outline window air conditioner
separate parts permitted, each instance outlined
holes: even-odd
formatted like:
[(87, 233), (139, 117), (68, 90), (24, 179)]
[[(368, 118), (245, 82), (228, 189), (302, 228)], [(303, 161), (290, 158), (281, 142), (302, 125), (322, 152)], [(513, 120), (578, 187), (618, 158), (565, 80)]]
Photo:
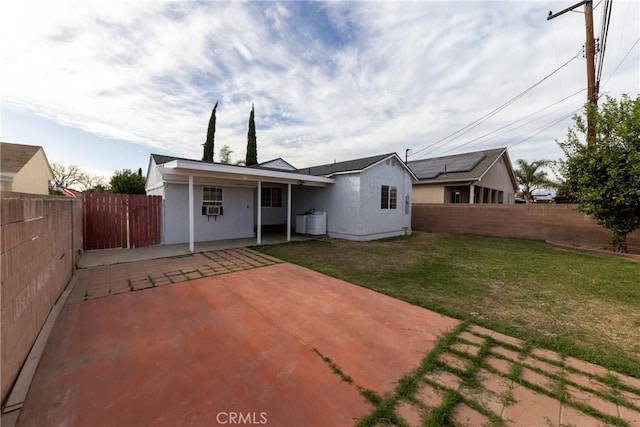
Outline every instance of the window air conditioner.
[(206, 206), (206, 215), (211, 216), (216, 216), (221, 215), (221, 206)]

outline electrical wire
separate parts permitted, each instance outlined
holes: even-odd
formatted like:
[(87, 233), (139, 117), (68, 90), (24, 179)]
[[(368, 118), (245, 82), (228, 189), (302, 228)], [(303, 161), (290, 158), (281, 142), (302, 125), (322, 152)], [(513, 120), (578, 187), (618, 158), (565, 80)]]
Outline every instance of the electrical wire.
[(546, 130), (571, 117), (582, 109), (582, 107), (574, 110), (568, 114), (553, 122), (545, 126), (538, 129), (531, 134), (530, 134), (525, 138), (519, 141), (508, 146), (508, 148), (511, 148), (529, 140)]
[[(585, 91), (586, 87), (555, 102), (549, 105), (501, 127), (493, 131), (480, 136), (443, 152), (443, 155), (459, 149), (463, 147), (468, 147), (477, 145), (481, 143), (480, 140), (497, 133), (502, 130), (506, 129), (535, 115), (560, 103)], [(508, 130), (510, 132), (531, 124), (548, 116), (556, 114), (559, 110), (555, 110), (530, 121)], [(507, 132), (503, 132), (497, 135), (499, 136), (504, 134)], [(574, 102), (569, 105), (576, 104)]]
[(600, 47), (598, 57), (598, 66), (596, 74), (596, 88), (599, 87), (601, 78), (604, 60), (608, 32), (610, 23), (612, 6), (612, 0), (605, 0), (603, 11), (601, 28), (600, 41)]
[(485, 115), (460, 129), (410, 154), (411, 157), (415, 156), (424, 151), (431, 148), (444, 145), (450, 143), (468, 132), (505, 109), (519, 99), (541, 84), (581, 55), (583, 49), (580, 49), (577, 53), (563, 64), (522, 92)]
[(636, 45), (640, 42), (640, 36), (633, 44), (627, 52), (622, 59), (617, 65), (607, 80), (606, 80), (604, 86), (608, 83), (618, 70), (622, 64), (633, 50)]

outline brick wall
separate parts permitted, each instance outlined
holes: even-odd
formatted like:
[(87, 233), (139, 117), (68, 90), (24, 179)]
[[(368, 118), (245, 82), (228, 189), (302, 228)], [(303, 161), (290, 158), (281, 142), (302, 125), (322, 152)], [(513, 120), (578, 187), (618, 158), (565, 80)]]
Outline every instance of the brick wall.
[[(610, 248), (611, 232), (600, 226), (591, 218), (577, 211), (577, 205), (521, 205), (481, 204), (472, 205), (464, 204), (413, 204), (412, 209), (412, 229), (422, 231), (463, 234), (464, 233), (493, 236), (537, 239), (578, 246), (585, 246), (593, 248)], [(629, 252), (640, 253), (640, 230), (637, 230), (627, 236)]]
[(82, 243), (82, 201), (57, 196), (47, 196), (2, 192), (0, 201), (1, 219), (0, 224), (1, 244), (0, 248), (1, 304), (1, 391), (3, 400), (16, 377), (49, 312), (70, 280)]

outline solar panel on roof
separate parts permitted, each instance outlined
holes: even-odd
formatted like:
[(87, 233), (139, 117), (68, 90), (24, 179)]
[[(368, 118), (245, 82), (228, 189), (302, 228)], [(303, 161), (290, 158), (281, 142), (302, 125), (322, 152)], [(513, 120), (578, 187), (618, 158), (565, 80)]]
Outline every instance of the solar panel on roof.
[(444, 173), (451, 173), (468, 172), (474, 169), (486, 156), (484, 153), (471, 153), (469, 154), (446, 158), (440, 158), (432, 159), (422, 162), (417, 162), (411, 165), (414, 172), (421, 179), (433, 179)]

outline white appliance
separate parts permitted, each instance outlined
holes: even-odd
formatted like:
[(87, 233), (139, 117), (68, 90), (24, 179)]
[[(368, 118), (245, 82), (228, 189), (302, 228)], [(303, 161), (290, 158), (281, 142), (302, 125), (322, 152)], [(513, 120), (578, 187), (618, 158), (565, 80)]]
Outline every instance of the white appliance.
[(306, 215), (306, 233), (312, 235), (325, 235), (327, 231), (327, 216), (325, 211), (316, 211), (311, 214)]
[(295, 229), (296, 233), (302, 234), (306, 234), (307, 232), (307, 216), (309, 215), (301, 214), (300, 215), (296, 215), (296, 220)]

